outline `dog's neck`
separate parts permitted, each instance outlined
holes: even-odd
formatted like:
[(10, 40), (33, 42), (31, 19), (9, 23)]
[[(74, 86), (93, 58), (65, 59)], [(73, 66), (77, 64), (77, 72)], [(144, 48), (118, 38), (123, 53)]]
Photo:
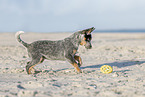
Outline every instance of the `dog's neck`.
[(79, 33), (75, 32), (77, 33), (75, 33), (70, 36), (64, 39), (72, 43), (75, 47), (75, 48), (79, 49), (78, 48), (80, 44), (81, 40), (80, 38), (81, 38)]

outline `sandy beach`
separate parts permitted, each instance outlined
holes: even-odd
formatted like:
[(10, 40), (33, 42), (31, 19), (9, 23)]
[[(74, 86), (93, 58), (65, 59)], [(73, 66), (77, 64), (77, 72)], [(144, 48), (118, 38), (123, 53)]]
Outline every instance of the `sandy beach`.
[[(82, 69), (83, 73), (77, 73), (73, 66), (66, 61), (46, 60), (43, 63), (36, 66), (35, 69), (42, 72), (37, 74), (27, 75), (25, 69), (26, 63), (30, 60), (24, 47), (16, 41), (15, 37), (15, 33), (0, 33), (0, 97), (145, 97), (145, 33), (93, 33), (92, 45), (93, 47), (92, 49), (88, 50), (81, 46), (78, 51), (79, 54), (82, 58), (83, 62)], [(21, 38), (27, 42), (30, 43), (36, 40), (46, 39), (53, 40), (58, 40), (67, 37), (73, 33), (26, 33), (22, 35), (21, 34)], [(113, 72), (109, 74), (104, 74), (100, 71), (100, 67), (104, 65), (109, 65), (113, 67)]]

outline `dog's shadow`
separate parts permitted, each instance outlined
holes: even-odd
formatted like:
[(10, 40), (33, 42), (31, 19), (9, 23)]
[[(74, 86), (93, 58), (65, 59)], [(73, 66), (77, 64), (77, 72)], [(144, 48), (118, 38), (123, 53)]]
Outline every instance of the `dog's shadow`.
[[(113, 67), (114, 66), (118, 67), (119, 68), (130, 66), (135, 65), (139, 65), (145, 63), (145, 61), (138, 61), (130, 60), (126, 60), (128, 61), (115, 62), (109, 63), (105, 63), (96, 65), (86, 66), (82, 67), (84, 66), (80, 67), (80, 69), (93, 68), (99, 68), (104, 65), (109, 65)], [(69, 68), (65, 68), (63, 69), (59, 69), (52, 72), (58, 72), (64, 70), (71, 69)], [(35, 71), (35, 74), (41, 73), (43, 71)], [(49, 72), (52, 70), (44, 70), (44, 72)], [(120, 72), (124, 72), (129, 70), (125, 70), (124, 71), (120, 71)]]
[(105, 63), (97, 65), (93, 65), (89, 66), (81, 67), (81, 69), (92, 68), (99, 68), (104, 65), (106, 65), (115, 66), (119, 68), (124, 67), (135, 65), (139, 65), (145, 63), (145, 61), (138, 61), (130, 60), (126, 60), (128, 61), (115, 62), (109, 63)]

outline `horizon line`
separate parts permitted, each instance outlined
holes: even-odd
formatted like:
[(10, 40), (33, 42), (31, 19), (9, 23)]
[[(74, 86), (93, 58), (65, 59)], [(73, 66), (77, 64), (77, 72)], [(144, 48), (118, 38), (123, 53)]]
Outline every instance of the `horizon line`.
[[(145, 32), (145, 29), (105, 29), (103, 30), (94, 30), (94, 32)], [(46, 31), (40, 31), (42, 32), (38, 31), (26, 31), (24, 32), (38, 33), (66, 33), (77, 32), (75, 31), (50, 31), (52, 32)], [(16, 31), (0, 31), (0, 33), (14, 33), (18, 31)]]

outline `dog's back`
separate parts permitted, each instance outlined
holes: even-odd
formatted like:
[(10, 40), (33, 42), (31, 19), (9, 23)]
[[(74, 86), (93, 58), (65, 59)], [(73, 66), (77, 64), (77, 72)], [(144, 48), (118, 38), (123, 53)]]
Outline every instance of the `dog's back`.
[(47, 59), (56, 60), (64, 60), (64, 49), (65, 49), (63, 40), (56, 41), (42, 40), (40, 41), (36, 41), (30, 44), (28, 48), (27, 48), (29, 56), (33, 56), (33, 55), (37, 56), (37, 54), (41, 54), (43, 56)]

